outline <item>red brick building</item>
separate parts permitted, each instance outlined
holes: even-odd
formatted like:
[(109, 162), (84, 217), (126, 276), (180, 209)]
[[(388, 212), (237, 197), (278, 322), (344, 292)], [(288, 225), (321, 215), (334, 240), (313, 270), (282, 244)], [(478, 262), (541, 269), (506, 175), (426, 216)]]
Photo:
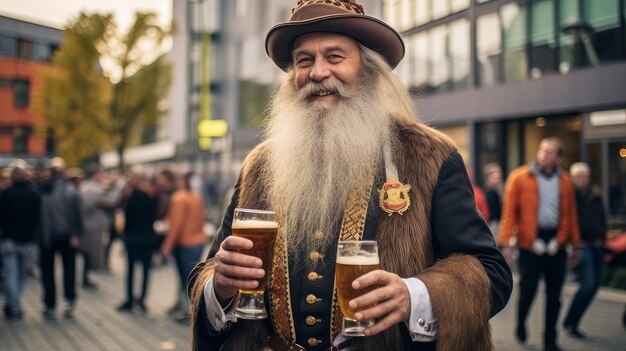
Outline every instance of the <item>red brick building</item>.
[(52, 54), (60, 45), (62, 38), (62, 30), (48, 27), (11, 18), (0, 16), (0, 167), (10, 162), (15, 158), (22, 158), (33, 161), (42, 159), (53, 152), (53, 146), (48, 137), (38, 134), (36, 129), (45, 124), (42, 109), (33, 107), (34, 98), (44, 87), (42, 68), (51, 65)]

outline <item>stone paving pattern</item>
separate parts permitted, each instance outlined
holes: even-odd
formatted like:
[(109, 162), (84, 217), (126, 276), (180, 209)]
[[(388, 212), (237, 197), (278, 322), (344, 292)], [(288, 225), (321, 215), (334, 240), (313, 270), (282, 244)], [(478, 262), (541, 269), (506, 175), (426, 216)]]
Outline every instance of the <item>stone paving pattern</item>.
[[(43, 319), (42, 312), (41, 292), (39, 280), (28, 279), (24, 299), (25, 318), (16, 322), (0, 319), (0, 351), (56, 350), (71, 351), (105, 351), (190, 350), (190, 334), (188, 326), (179, 324), (167, 315), (166, 311), (174, 302), (178, 286), (178, 281), (173, 265), (157, 268), (152, 271), (149, 294), (147, 301), (148, 313), (144, 315), (137, 313), (119, 313), (114, 309), (124, 298), (125, 259), (118, 241), (113, 250), (113, 266), (110, 274), (96, 273), (93, 280), (98, 284), (98, 290), (81, 290), (74, 318), (69, 320), (61, 316), (61, 302), (57, 308), (57, 319), (53, 321)], [(626, 300), (626, 292), (602, 288), (584, 319), (581, 328), (589, 337), (583, 341), (571, 338), (561, 331), (559, 341), (565, 351), (626, 351), (626, 330), (620, 322)], [(544, 308), (543, 287), (540, 286), (528, 323), (529, 340), (526, 345), (519, 345), (513, 335), (517, 297), (516, 288), (507, 307), (491, 320), (496, 350), (511, 351), (542, 351), (543, 312)], [(576, 288), (575, 283), (568, 282), (564, 290), (562, 314)]]

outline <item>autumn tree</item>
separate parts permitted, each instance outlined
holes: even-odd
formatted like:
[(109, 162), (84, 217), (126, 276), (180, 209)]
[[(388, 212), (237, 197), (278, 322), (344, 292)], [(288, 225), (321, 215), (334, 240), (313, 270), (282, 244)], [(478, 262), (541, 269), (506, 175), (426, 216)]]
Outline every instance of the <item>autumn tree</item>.
[(76, 164), (103, 151), (116, 150), (120, 159), (119, 168), (124, 169), (123, 150), (138, 142), (144, 129), (154, 127), (163, 111), (160, 103), (166, 95), (170, 85), (171, 66), (166, 62), (161, 47), (170, 32), (158, 26), (156, 15), (152, 13), (137, 13), (134, 24), (123, 35), (119, 34), (112, 15), (89, 14), (81, 13), (79, 17), (65, 28), (63, 43), (54, 58), (54, 67), (46, 75), (46, 85), (42, 99), (48, 126), (52, 128), (58, 154), (64, 156), (70, 164)]

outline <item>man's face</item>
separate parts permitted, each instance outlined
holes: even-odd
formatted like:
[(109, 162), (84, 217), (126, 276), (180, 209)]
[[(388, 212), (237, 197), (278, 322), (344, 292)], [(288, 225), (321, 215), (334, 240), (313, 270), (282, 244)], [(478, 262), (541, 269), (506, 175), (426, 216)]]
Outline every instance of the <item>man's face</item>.
[(581, 190), (587, 190), (589, 186), (590, 182), (590, 175), (588, 171), (584, 170), (580, 170), (577, 172), (572, 174), (571, 176), (572, 182), (575, 188)]
[(360, 67), (360, 51), (356, 41), (344, 35), (328, 33), (315, 33), (303, 35), (296, 39), (293, 55), (296, 87), (299, 91), (306, 87), (306, 99), (310, 102), (321, 103), (325, 105), (339, 101), (342, 97), (337, 86), (352, 87), (356, 82)]
[(560, 164), (561, 158), (558, 153), (558, 146), (554, 142), (543, 140), (540, 144), (537, 154), (537, 159), (536, 161), (540, 169), (546, 171), (551, 171), (555, 168)]

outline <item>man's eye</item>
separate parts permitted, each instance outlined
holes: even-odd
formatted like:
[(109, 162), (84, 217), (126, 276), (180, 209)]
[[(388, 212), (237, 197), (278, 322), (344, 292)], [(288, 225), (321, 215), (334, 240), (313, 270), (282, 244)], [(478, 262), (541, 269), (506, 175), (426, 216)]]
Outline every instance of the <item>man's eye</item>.
[(337, 63), (343, 60), (343, 57), (338, 55), (332, 54), (330, 56), (329, 54), (327, 58), (329, 62), (333, 63)]
[(296, 63), (299, 67), (305, 67), (309, 65), (313, 62), (312, 58), (308, 57), (304, 57), (297, 60)]

